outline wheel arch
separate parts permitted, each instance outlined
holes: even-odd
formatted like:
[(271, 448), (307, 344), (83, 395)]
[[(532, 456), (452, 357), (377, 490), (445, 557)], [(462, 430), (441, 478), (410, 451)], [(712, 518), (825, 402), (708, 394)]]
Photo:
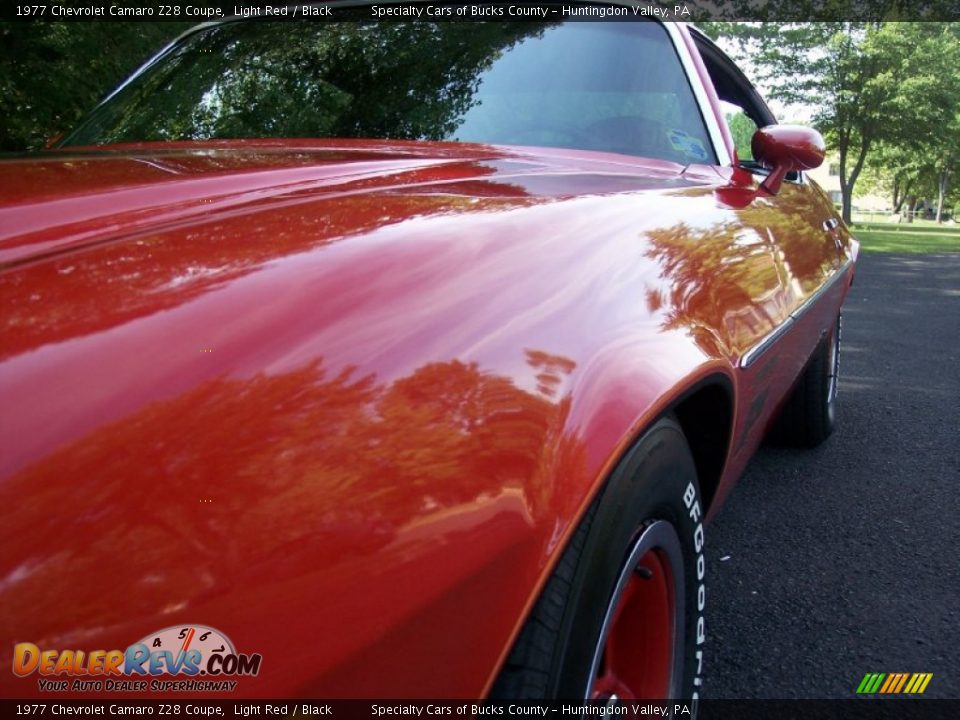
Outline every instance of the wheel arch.
[[(510, 697), (510, 692), (530, 681), (525, 672), (540, 677), (551, 666), (542, 654), (546, 646), (544, 633), (550, 630), (547, 621), (558, 622), (556, 593), (558, 587), (567, 588), (574, 579), (574, 572), (569, 560), (571, 551), (577, 556), (586, 547), (584, 529), (597, 522), (595, 514), (611, 483), (631, 461), (631, 457), (650, 432), (667, 420), (681, 432), (693, 464), (699, 486), (699, 495), (705, 515), (715, 497), (726, 467), (734, 418), (734, 380), (716, 366), (710, 374), (688, 377), (688, 383), (676, 385), (672, 393), (662, 395), (632, 429), (628, 440), (619, 447), (615, 459), (590, 498), (585, 510), (574, 521), (571, 534), (557, 547), (556, 560), (544, 575), (493, 673), (486, 684), (484, 696)], [(556, 642), (565, 642), (562, 623), (552, 628), (563, 636)]]
[(705, 510), (710, 508), (718, 489), (729, 454), (734, 414), (734, 397), (732, 383), (726, 375), (716, 374), (703, 379), (680, 395), (670, 408), (686, 437), (696, 468)]
[[(585, 502), (583, 511), (574, 518), (570, 535), (558, 544), (555, 557), (559, 560), (574, 537), (577, 529), (595, 505), (611, 477), (626, 460), (648, 431), (664, 418), (672, 418), (680, 428), (691, 453), (700, 487), (700, 496), (705, 515), (711, 506), (723, 477), (730, 451), (735, 409), (735, 394), (734, 379), (721, 367), (715, 365), (707, 374), (690, 375), (686, 384), (678, 383), (671, 394), (663, 394), (658, 402), (649, 406), (647, 411), (632, 429), (628, 440), (621, 445), (598, 484)], [(484, 696), (488, 695), (507, 664), (507, 659), (557, 566), (552, 563), (544, 569), (543, 576), (531, 594), (530, 600), (507, 644), (500, 659), (485, 686)]]

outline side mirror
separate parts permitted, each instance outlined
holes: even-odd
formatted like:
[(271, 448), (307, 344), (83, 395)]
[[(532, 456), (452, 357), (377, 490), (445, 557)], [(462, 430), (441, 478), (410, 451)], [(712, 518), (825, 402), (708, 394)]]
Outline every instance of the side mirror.
[(758, 129), (752, 137), (751, 146), (753, 158), (771, 169), (770, 173), (761, 185), (762, 189), (771, 195), (776, 195), (786, 174), (792, 171), (808, 170), (821, 166), (825, 156), (825, 144), (821, 135), (815, 130), (809, 127), (790, 125), (772, 125)]

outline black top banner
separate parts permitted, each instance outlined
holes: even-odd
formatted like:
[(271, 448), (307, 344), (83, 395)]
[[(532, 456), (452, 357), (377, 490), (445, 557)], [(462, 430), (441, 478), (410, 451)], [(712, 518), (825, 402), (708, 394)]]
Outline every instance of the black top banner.
[(22, 700), (0, 700), (2, 717), (92, 717), (160, 715), (179, 718), (289, 718), (355, 720), (508, 720), (664, 720), (808, 720), (952, 720), (960, 714), (960, 700), (668, 700), (626, 700), (613, 703), (565, 701), (555, 701), (411, 700), (238, 699), (234, 700), (215, 700), (178, 697), (139, 700), (100, 698), (62, 699), (53, 694), (40, 699)]
[(565, 19), (587, 21), (615, 19), (657, 19), (674, 21), (960, 21), (960, 0), (657, 0), (650, 2), (628, 0), (602, 3), (573, 0), (566, 2), (404, 2), (395, 0), (298, 3), (285, 2), (198, 0), (186, 3), (173, 3), (160, 0), (56, 0), (52, 2), (5, 2), (0, 5), (0, 20), (18, 22), (188, 22), (221, 21), (237, 17), (277, 21), (337, 21), (358, 19), (358, 13), (372, 20), (389, 21), (417, 20), (435, 22), (491, 20), (537, 21)]
[(306, 699), (251, 700), (247, 699), (225, 700), (177, 697), (140, 700), (100, 698), (77, 700), (58, 698), (55, 694), (41, 699), (23, 700), (0, 700), (0, 710), (4, 717), (90, 717), (162, 715), (179, 718), (257, 718), (261, 717), (354, 720), (528, 720), (644, 720), (668, 718), (674, 720), (860, 720), (953, 720), (960, 711), (960, 700), (698, 700), (626, 700), (615, 703), (562, 701), (409, 700), (340, 700)]

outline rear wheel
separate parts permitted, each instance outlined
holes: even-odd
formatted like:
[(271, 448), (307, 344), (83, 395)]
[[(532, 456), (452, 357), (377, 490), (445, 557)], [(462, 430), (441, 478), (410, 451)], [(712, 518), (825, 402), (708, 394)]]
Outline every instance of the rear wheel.
[(649, 430), (624, 459), (582, 521), (526, 623), (492, 691), (493, 699), (578, 699), (607, 700), (635, 698), (696, 698), (700, 682), (705, 604), (702, 509), (694, 464), (682, 431), (672, 419), (662, 419)]
[(776, 443), (808, 448), (817, 446), (827, 439), (834, 430), (839, 375), (841, 330), (841, 318), (839, 314), (832, 329), (822, 340), (783, 407), (770, 433), (770, 439)]

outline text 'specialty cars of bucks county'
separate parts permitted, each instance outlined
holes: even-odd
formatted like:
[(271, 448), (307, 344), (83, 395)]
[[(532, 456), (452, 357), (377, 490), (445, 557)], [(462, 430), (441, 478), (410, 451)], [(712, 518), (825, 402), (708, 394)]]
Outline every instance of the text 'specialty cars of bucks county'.
[[(0, 578), (2, 693), (8, 697), (50, 696), (43, 683), (71, 681), (57, 697), (88, 697), (72, 681), (99, 681), (93, 696), (157, 695), (186, 689), (201, 697), (696, 698), (706, 665), (704, 527), (767, 432), (807, 447), (826, 439), (834, 426), (841, 305), (852, 280), (858, 246), (823, 192), (804, 173), (823, 161), (824, 143), (813, 129), (778, 125), (758, 93), (720, 50), (692, 26), (651, 21), (434, 23), (369, 21), (362, 4), (322, 23), (225, 21), (189, 31), (139, 71), (50, 151), (2, 161), (0, 407)], [(725, 115), (733, 105), (759, 128), (738, 161)]]

